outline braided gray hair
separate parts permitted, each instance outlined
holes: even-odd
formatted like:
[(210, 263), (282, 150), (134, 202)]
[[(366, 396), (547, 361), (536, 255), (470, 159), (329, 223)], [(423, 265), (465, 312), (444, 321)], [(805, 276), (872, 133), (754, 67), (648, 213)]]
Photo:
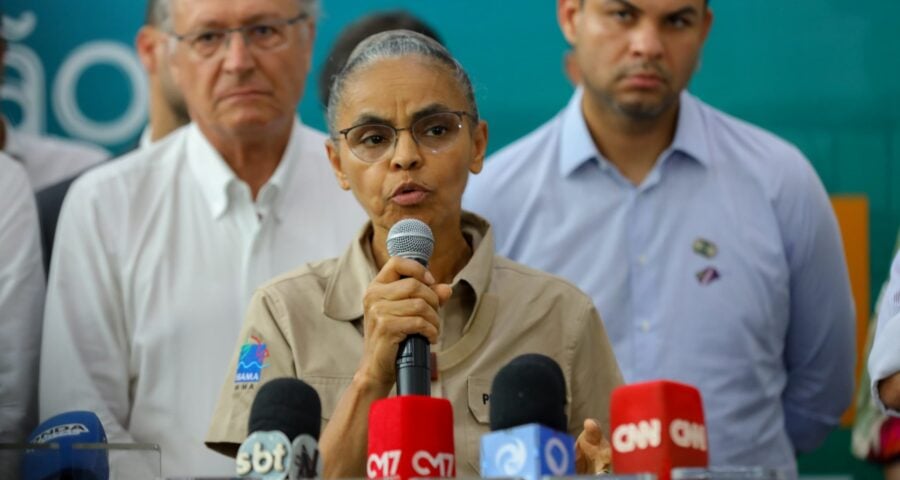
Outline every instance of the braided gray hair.
[(372, 35), (361, 42), (351, 53), (344, 66), (335, 76), (332, 82), (326, 114), (329, 132), (333, 138), (337, 138), (336, 115), (337, 107), (341, 104), (344, 85), (349, 77), (355, 72), (380, 60), (414, 55), (433, 60), (446, 67), (453, 74), (466, 98), (469, 112), (477, 122), (478, 112), (471, 80), (461, 65), (449, 52), (445, 47), (435, 40), (424, 35), (408, 30), (391, 30)]

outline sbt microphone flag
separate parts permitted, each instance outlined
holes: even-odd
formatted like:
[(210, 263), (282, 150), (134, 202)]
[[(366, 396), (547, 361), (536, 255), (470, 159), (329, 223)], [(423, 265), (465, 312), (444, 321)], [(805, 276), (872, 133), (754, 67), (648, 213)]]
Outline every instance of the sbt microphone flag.
[(574, 440), (570, 435), (536, 424), (529, 424), (513, 428), (492, 432), (483, 436), (481, 442), (481, 475), (486, 478), (497, 477), (517, 477), (529, 480), (538, 480), (545, 476), (561, 476), (574, 474)]
[(285, 479), (289, 473), (291, 458), (291, 442), (284, 433), (277, 431), (258, 431), (251, 434), (240, 447), (236, 459), (236, 473), (240, 476), (247, 476), (266, 480)]

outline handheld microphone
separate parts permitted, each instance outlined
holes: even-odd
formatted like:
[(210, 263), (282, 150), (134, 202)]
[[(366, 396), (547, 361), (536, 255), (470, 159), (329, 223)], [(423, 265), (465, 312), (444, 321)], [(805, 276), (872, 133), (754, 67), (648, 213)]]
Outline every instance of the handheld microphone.
[[(428, 341), (423, 335), (410, 335), (400, 344), (396, 361), (397, 389), (397, 395), (430, 395), (430, 349)], [(398, 256), (415, 260), (427, 268), (434, 246), (434, 239), (431, 229), (422, 221), (410, 218), (401, 220), (394, 224), (388, 233), (387, 242), (387, 249), (390, 256)]]
[(249, 436), (240, 446), (236, 459), (236, 472), (239, 476), (273, 480), (320, 477), (321, 473), (321, 462), (317, 445), (321, 424), (321, 403), (318, 395), (312, 387), (297, 378), (278, 378), (262, 384), (251, 406), (248, 425)]
[[(383, 478), (404, 479), (416, 477), (454, 477), (456, 470), (452, 406), (448, 400), (430, 397), (430, 349), (427, 339), (421, 335), (409, 335), (400, 345), (396, 361), (397, 389), (398, 396), (374, 402), (370, 408), (368, 431), (368, 452), (366, 466), (368, 478)], [(434, 245), (434, 237), (428, 225), (418, 219), (405, 219), (396, 223), (388, 233), (387, 250), (390, 255), (413, 259), (427, 267)]]
[(545, 476), (573, 475), (575, 471), (574, 439), (567, 433), (567, 418), (565, 413), (566, 395), (565, 378), (559, 365), (551, 358), (538, 354), (526, 354), (515, 358), (498, 372), (492, 383), (490, 402), (490, 425), (492, 432), (482, 437), (480, 454), (481, 474), (483, 478), (506, 477), (519, 477), (529, 480), (538, 480)]
[(56, 444), (59, 448), (47, 449), (28, 449), (22, 460), (22, 478), (26, 480), (47, 480), (63, 478), (77, 480), (106, 480), (110, 477), (108, 451), (103, 449), (78, 448), (77, 444), (106, 444), (107, 439), (103, 425), (95, 413), (86, 411), (73, 411), (54, 416), (40, 424), (27, 438), (27, 444)]
[(424, 396), (409, 395), (379, 400), (372, 404), (369, 414), (367, 470), (367, 477), (371, 479), (379, 478), (406, 479), (417, 477), (447, 478), (456, 476), (456, 464), (454, 444), (452, 406), (448, 400)]
[(672, 467), (706, 467), (708, 463), (707, 436), (700, 392), (693, 386), (664, 380), (620, 386), (611, 395), (611, 437), (613, 470), (618, 474), (641, 473), (654, 473), (659, 480), (670, 480)]

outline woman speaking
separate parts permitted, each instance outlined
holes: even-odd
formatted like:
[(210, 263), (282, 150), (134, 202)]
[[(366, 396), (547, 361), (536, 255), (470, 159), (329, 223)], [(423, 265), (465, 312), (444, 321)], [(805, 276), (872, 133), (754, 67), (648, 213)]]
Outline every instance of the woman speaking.
[[(327, 113), (330, 135), (326, 148), (339, 184), (353, 193), (371, 219), (341, 257), (307, 265), (273, 280), (259, 289), (249, 308), (239, 343), (213, 416), (207, 445), (230, 454), (246, 438), (248, 413), (257, 388), (269, 379), (293, 375), (314, 386), (322, 401), (323, 432), (319, 444), (326, 478), (366, 476), (367, 414), (372, 403), (389, 395), (395, 384), (398, 346), (410, 334), (424, 335), (435, 354), (432, 394), (452, 403), (458, 475), (478, 475), (479, 438), (488, 431), (488, 403), (491, 381), (500, 368), (522, 353), (542, 353), (559, 363), (566, 380), (568, 431), (575, 436), (578, 473), (596, 473), (607, 467), (610, 452), (601, 432), (608, 432), (609, 392), (621, 382), (620, 372), (600, 319), (590, 299), (568, 282), (495, 255), (491, 229), (485, 220), (461, 210), (461, 199), (470, 173), (477, 174), (483, 166), (488, 136), (487, 124), (480, 120), (469, 76), (443, 46), (428, 38), (409, 31), (397, 30), (371, 36), (356, 48), (333, 83)], [(434, 235), (434, 250), (427, 268), (412, 259), (389, 256), (385, 242), (392, 225), (410, 217), (428, 224)]]

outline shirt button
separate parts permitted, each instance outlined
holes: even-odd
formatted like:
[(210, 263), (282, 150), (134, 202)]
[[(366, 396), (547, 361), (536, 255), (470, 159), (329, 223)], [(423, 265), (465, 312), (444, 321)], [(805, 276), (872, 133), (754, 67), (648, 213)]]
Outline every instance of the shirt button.
[(640, 327), (643, 332), (648, 332), (650, 327), (649, 322), (646, 321), (642, 321)]
[(638, 261), (639, 265), (645, 265), (647, 260), (646, 255), (639, 255), (637, 258), (637, 263)]

